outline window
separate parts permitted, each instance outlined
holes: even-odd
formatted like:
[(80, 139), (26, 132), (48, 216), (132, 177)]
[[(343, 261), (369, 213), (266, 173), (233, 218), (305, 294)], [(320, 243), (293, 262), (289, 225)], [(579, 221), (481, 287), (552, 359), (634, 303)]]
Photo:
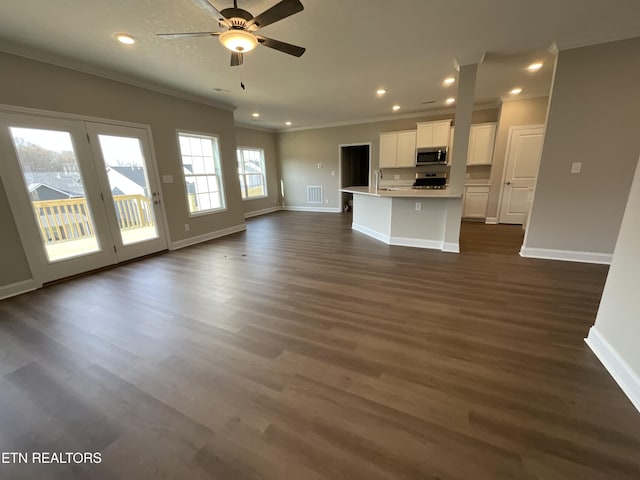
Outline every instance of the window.
[(267, 196), (266, 183), (266, 179), (263, 150), (259, 149), (240, 148), (237, 150), (238, 164), (238, 170), (242, 196), (243, 199), (261, 198)]
[(225, 208), (220, 166), (220, 155), (217, 137), (193, 134), (179, 133), (178, 135), (189, 208), (191, 214), (196, 214), (220, 210)]

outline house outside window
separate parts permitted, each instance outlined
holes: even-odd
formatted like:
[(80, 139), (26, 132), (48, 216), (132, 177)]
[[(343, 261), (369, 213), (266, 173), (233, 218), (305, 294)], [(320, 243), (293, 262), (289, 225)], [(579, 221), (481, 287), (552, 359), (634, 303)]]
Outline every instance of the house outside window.
[(214, 136), (179, 132), (178, 137), (190, 215), (195, 215), (214, 212), (225, 209), (225, 199), (222, 184), (222, 174), (220, 166), (220, 154), (218, 138)]
[(266, 177), (264, 157), (264, 153), (262, 149), (248, 148), (238, 148), (237, 152), (238, 162), (238, 169), (242, 198), (247, 199), (263, 198), (267, 196)]

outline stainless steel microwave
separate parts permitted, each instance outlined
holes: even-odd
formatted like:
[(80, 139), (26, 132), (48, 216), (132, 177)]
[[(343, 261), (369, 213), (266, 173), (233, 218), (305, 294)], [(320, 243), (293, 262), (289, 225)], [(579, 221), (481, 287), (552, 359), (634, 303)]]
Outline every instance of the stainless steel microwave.
[(416, 166), (433, 165), (441, 165), (447, 163), (447, 147), (441, 147), (421, 148), (417, 150), (416, 159)]

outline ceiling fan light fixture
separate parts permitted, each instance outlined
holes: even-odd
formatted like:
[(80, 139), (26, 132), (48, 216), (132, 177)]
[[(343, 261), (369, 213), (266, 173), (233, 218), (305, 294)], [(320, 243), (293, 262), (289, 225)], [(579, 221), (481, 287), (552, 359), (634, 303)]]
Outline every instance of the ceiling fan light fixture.
[(244, 53), (253, 50), (258, 44), (258, 39), (250, 33), (244, 30), (235, 29), (231, 29), (224, 32), (219, 35), (219, 39), (223, 46), (233, 52), (237, 52)]

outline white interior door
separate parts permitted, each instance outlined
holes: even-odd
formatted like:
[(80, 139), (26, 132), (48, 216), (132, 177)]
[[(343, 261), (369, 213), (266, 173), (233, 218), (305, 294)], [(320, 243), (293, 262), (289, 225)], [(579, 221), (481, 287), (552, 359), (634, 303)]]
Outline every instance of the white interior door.
[(542, 151), (544, 126), (527, 126), (525, 127), (512, 127), (509, 134), (505, 170), (505, 174), (501, 198), (499, 218), (499, 223), (518, 224), (523, 224), (530, 209)]
[(109, 265), (116, 261), (111, 232), (101, 197), (98, 178), (82, 121), (58, 119), (33, 115), (0, 112), (0, 172), (34, 279), (43, 283)]
[(147, 131), (142, 128), (89, 122), (85, 122), (100, 182), (118, 261), (128, 260), (167, 249), (167, 243), (161, 206), (160, 190)]

